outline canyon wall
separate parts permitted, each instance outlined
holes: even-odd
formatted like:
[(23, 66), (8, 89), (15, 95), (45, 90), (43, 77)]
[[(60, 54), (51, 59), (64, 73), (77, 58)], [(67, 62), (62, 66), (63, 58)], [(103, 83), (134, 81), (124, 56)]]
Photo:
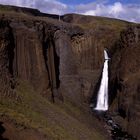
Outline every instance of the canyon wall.
[(124, 129), (132, 133), (139, 138), (140, 137), (139, 133), (140, 127), (139, 122), (140, 102), (139, 98), (140, 88), (140, 26), (131, 26), (126, 30), (121, 33), (121, 37), (118, 46), (117, 44), (118, 49), (117, 49), (112, 57), (110, 69), (110, 94), (110, 98), (113, 97), (112, 99), (114, 99), (113, 103), (111, 105), (111, 110), (119, 112), (119, 115), (124, 119), (120, 120), (118, 118), (118, 122), (123, 125)]
[[(135, 136), (139, 136), (138, 132), (139, 128), (140, 102), (139, 103), (140, 81), (140, 45), (139, 47), (140, 39), (140, 27), (133, 25), (127, 27), (128, 23), (123, 22), (115, 24), (116, 20), (112, 22), (111, 19), (103, 20), (100, 24), (100, 19), (86, 17), (86, 23), (93, 21), (93, 22), (90, 26), (85, 24), (85, 19), (81, 16), (74, 17), (67, 20), (68, 15), (63, 17), (64, 22), (51, 19), (47, 17), (41, 18), (32, 17), (25, 16), (21, 17), (18, 15), (12, 17), (8, 15), (1, 15), (0, 20), (0, 73), (1, 77), (0, 82), (0, 95), (6, 97), (16, 97), (16, 87), (22, 82), (26, 82), (30, 84), (36, 92), (46, 97), (50, 97), (55, 103), (55, 99), (61, 97), (62, 101), (69, 100), (79, 107), (84, 108), (88, 108), (91, 101), (95, 106), (96, 100), (97, 92), (101, 76), (104, 58), (103, 55), (103, 50), (107, 47), (111, 61), (109, 62), (110, 72), (110, 89), (109, 87), (110, 112), (117, 112), (122, 117), (123, 123), (123, 127)], [(72, 22), (71, 24), (65, 22)], [(112, 23), (108, 24), (110, 20)], [(134, 129), (137, 127), (136, 132)], [(73, 23), (74, 20), (77, 23)]]

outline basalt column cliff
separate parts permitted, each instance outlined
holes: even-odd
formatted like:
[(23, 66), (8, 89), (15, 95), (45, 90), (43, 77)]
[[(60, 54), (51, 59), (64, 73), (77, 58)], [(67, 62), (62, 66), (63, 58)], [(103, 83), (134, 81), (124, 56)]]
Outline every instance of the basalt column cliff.
[[(140, 84), (140, 25), (114, 19), (86, 16), (71, 14), (61, 16), (61, 21), (58, 21), (58, 15), (41, 14), (38, 10), (14, 7), (9, 8), (3, 8), (0, 14), (0, 112), (0, 119), (5, 125), (6, 133), (4, 136), (10, 140), (10, 138), (19, 137), (23, 140), (41, 139), (42, 140), (48, 139), (57, 140), (55, 139), (63, 140), (67, 139), (70, 140), (74, 139), (78, 140), (107, 139), (109, 137), (102, 128), (101, 122), (95, 118), (93, 120), (92, 112), (89, 108), (89, 104), (92, 103), (95, 107), (97, 98), (97, 93), (101, 76), (104, 59), (103, 53), (105, 48), (108, 48), (109, 57), (113, 58), (109, 62), (109, 114), (114, 114), (114, 119), (122, 124), (122, 128), (139, 139), (140, 121), (139, 122), (140, 110), (140, 100), (139, 102)], [(18, 127), (14, 127), (15, 132), (10, 129), (12, 125), (22, 128), (19, 133)], [(28, 134), (25, 139), (22, 134)], [(30, 130), (32, 127), (31, 133), (34, 137), (30, 136)]]

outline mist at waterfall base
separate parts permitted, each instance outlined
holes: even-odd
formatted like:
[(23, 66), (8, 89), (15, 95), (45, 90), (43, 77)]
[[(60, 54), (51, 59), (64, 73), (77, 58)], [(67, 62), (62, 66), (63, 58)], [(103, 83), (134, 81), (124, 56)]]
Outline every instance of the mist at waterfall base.
[(104, 50), (104, 60), (105, 58), (103, 69), (102, 75), (101, 82), (98, 93), (97, 99), (97, 103), (95, 108), (94, 109), (94, 110), (103, 111), (107, 111), (108, 109), (108, 62), (110, 58), (109, 58), (106, 50)]

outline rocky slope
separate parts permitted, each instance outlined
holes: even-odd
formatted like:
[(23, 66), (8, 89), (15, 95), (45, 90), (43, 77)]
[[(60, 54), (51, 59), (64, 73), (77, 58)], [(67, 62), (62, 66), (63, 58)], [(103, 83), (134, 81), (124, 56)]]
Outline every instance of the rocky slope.
[[(35, 10), (18, 8), (10, 9), (6, 7), (0, 11), (0, 89), (0, 99), (1, 121), (7, 124), (7, 117), (10, 122), (8, 125), (12, 126), (11, 121), (18, 124), (22, 128), (32, 128), (39, 131), (39, 135), (36, 139), (40, 136), (43, 139), (71, 139), (81, 140), (102, 139), (102, 135), (106, 135), (103, 129), (101, 132), (100, 122), (94, 118), (93, 120), (89, 107), (90, 102), (96, 103), (96, 99), (103, 63), (103, 52), (104, 48), (108, 49), (110, 57), (112, 58), (110, 62), (110, 94), (110, 113), (119, 113), (115, 117), (117, 121), (121, 121), (125, 129), (137, 137), (139, 137), (139, 121), (138, 119), (140, 111), (139, 95), (140, 77), (139, 73), (140, 67), (140, 63), (139, 59), (140, 49), (139, 45), (140, 39), (140, 26), (130, 23), (118, 20), (106, 18), (86, 16), (71, 14), (62, 16), (60, 21), (56, 20), (57, 16), (53, 15), (42, 14)], [(18, 132), (14, 128), (14, 133)], [(30, 135), (28, 139), (33, 139)], [(6, 130), (10, 130), (8, 126)], [(135, 131), (135, 127), (137, 127), (137, 131)], [(31, 134), (35, 134), (34, 130)], [(42, 137), (40, 133), (44, 134)], [(100, 125), (96, 126), (95, 123)]]

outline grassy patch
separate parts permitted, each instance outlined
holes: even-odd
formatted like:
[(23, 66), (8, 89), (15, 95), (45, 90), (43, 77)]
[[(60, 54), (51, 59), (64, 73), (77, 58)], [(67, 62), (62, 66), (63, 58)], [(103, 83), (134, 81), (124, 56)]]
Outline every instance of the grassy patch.
[(55, 104), (52, 103), (35, 92), (29, 84), (23, 81), (17, 89), (17, 93), (21, 98), (22, 102), (18, 102), (8, 98), (0, 98), (0, 116), (5, 116), (11, 120), (19, 127), (25, 129), (23, 128), (28, 128), (35, 129), (41, 132), (47, 136), (47, 138), (54, 140), (80, 140), (85, 139), (90, 140), (98, 140), (98, 139), (102, 140), (103, 138), (96, 130), (87, 128), (86, 124), (84, 124), (77, 119), (79, 116), (83, 114), (80, 109), (75, 107), (71, 102), (66, 101), (65, 103)]

